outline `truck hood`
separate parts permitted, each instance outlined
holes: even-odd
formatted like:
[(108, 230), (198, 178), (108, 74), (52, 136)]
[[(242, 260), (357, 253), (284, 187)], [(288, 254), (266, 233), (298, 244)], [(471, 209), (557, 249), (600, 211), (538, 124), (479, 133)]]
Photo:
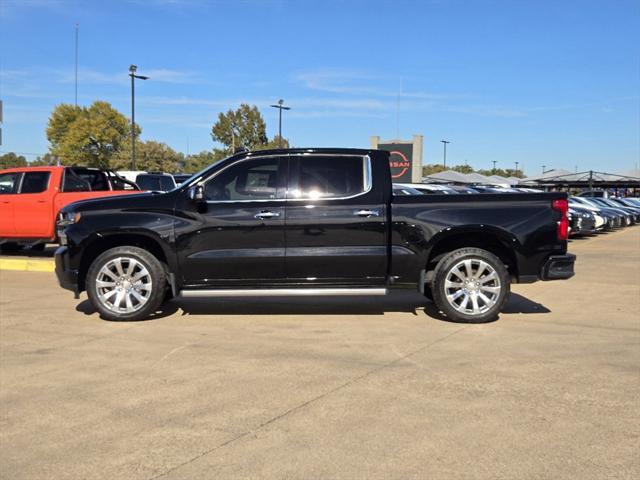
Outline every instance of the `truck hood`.
[(103, 197), (92, 199), (79, 200), (68, 205), (63, 208), (61, 212), (82, 212), (102, 210), (119, 210), (125, 208), (141, 208), (153, 206), (161, 198), (165, 197), (168, 193), (161, 193), (144, 192), (136, 194), (129, 194)]

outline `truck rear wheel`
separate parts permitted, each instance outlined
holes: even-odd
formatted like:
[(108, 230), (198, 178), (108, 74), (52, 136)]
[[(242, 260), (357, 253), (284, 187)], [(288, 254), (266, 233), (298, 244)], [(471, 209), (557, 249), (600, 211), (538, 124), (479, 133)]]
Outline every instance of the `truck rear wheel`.
[(86, 286), (89, 299), (101, 316), (109, 320), (132, 321), (145, 319), (159, 308), (164, 299), (166, 290), (166, 277), (164, 269), (160, 261), (146, 250), (136, 247), (124, 246), (113, 248), (104, 252), (95, 259), (89, 268), (86, 279)]
[(495, 320), (508, 299), (510, 291), (510, 277), (502, 261), (490, 252), (477, 248), (463, 248), (454, 251), (442, 258), (436, 267), (432, 289), (433, 298), (435, 303), (444, 314), (453, 321), (467, 323), (483, 323)]

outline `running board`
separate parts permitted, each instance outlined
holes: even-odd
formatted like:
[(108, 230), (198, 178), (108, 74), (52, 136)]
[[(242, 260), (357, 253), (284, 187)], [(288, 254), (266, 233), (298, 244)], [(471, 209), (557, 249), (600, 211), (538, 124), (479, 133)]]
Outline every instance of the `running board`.
[(269, 296), (382, 296), (388, 293), (386, 288), (288, 288), (286, 289), (220, 289), (198, 290), (182, 290), (179, 295), (183, 298), (202, 298), (225, 297), (246, 297)]

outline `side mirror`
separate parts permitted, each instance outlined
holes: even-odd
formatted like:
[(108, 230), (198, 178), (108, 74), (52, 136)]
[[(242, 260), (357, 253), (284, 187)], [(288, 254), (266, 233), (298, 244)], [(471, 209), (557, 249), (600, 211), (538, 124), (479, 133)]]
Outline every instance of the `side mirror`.
[(207, 204), (204, 192), (204, 187), (201, 185), (195, 185), (189, 189), (189, 196), (192, 201), (196, 206), (197, 211), (200, 213), (205, 213), (207, 210)]
[(201, 203), (205, 202), (204, 188), (203, 186), (198, 184), (190, 188), (189, 193), (190, 199), (197, 203)]

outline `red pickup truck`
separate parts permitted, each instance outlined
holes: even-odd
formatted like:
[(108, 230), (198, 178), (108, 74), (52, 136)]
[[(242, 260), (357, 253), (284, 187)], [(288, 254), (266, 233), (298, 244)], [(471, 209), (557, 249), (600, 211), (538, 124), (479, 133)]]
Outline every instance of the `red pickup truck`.
[(28, 167), (0, 170), (0, 249), (14, 249), (21, 244), (29, 244), (36, 248), (43, 247), (45, 243), (55, 241), (55, 226), (58, 213), (64, 206), (79, 200), (134, 193), (138, 193), (140, 189), (134, 184), (110, 171), (81, 167), (46, 166), (42, 167)]

